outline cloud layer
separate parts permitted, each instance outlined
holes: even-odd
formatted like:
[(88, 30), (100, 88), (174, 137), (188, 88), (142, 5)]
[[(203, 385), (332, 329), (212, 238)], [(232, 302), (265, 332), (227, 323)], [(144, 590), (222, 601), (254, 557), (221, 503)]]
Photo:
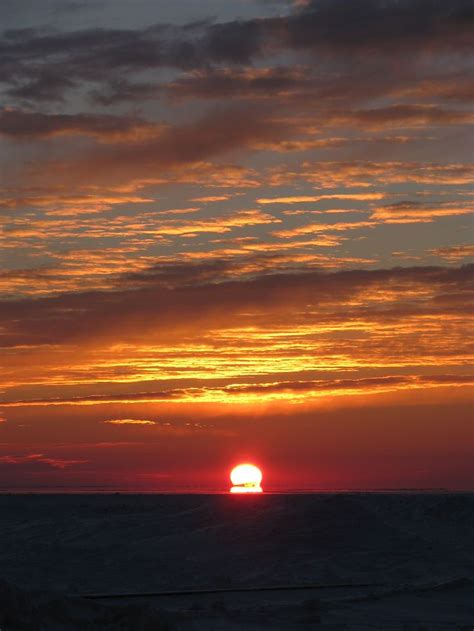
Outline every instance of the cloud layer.
[[(133, 10), (106, 3), (95, 13), (83, 2), (54, 15), (39, 4), (9, 16), (9, 27), (0, 34), (0, 330), (2, 382), (0, 386), (0, 467), (10, 481), (26, 483), (35, 475), (50, 486), (61, 476), (73, 486), (93, 480), (186, 478), (197, 465), (209, 481), (231, 460), (261, 455), (302, 481), (325, 475), (328, 481), (375, 480), (385, 460), (393, 458), (389, 476), (396, 486), (422, 480), (424, 485), (467, 486), (467, 404), (471, 380), (472, 220), (472, 3), (467, 0), (313, 0), (272, 5), (229, 0), (214, 18), (204, 15), (207, 4), (166, 9), (175, 22), (158, 21), (152, 3), (136, 1)], [(417, 474), (418, 460), (427, 474)]]

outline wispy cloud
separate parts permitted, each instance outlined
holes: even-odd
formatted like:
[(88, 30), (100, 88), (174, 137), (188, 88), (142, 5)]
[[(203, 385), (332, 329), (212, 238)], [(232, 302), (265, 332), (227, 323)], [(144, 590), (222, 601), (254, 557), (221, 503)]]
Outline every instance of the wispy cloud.
[(405, 201), (386, 206), (377, 207), (371, 215), (373, 219), (380, 220), (390, 223), (403, 223), (428, 222), (440, 217), (456, 216), (470, 214), (474, 213), (474, 207), (469, 205), (463, 206), (452, 202), (433, 204), (425, 204), (416, 202)]
[(66, 469), (73, 466), (87, 463), (86, 460), (61, 459), (48, 457), (40, 453), (31, 453), (33, 454), (19, 455), (6, 455), (0, 456), (0, 465), (14, 465), (24, 467), (39, 468)]
[(383, 199), (386, 195), (383, 193), (354, 193), (350, 194), (339, 193), (335, 194), (329, 194), (309, 196), (297, 196), (268, 198), (260, 198), (256, 200), (260, 204), (292, 204), (313, 202), (317, 202), (327, 200), (343, 200), (366, 201), (378, 200)]
[(50, 138), (61, 136), (90, 136), (104, 142), (114, 142), (135, 141), (155, 135), (159, 135), (163, 129), (163, 126), (143, 121), (137, 118), (132, 117), (97, 114), (49, 114), (4, 108), (0, 112), (0, 136), (20, 141)]
[(431, 255), (436, 256), (444, 260), (453, 262), (458, 263), (465, 259), (474, 258), (474, 245), (459, 245), (457, 246), (450, 246), (438, 248), (431, 249), (429, 252)]
[(150, 420), (132, 419), (112, 419), (110, 420), (106, 420), (102, 422), (106, 424), (117, 425), (156, 425), (158, 422)]

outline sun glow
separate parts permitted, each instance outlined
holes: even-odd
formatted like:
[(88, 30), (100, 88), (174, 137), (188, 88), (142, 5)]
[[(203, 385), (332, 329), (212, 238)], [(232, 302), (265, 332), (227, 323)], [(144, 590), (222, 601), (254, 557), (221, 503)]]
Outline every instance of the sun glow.
[(263, 478), (261, 470), (254, 465), (246, 463), (234, 467), (230, 474), (230, 478), (233, 485), (230, 490), (231, 493), (261, 493), (262, 491), (261, 483)]

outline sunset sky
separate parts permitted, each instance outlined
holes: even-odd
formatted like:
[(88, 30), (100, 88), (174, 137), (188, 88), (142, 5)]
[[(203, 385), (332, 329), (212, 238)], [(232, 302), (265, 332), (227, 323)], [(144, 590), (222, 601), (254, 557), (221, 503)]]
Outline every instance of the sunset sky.
[(253, 461), (264, 469), (263, 489), (470, 488), (473, 482), (472, 272), (473, 144), (472, 80), (473, 6), (469, 0), (41, 0), (1, 0), (0, 81), (0, 259), (0, 489), (227, 490), (229, 470), (238, 462)]

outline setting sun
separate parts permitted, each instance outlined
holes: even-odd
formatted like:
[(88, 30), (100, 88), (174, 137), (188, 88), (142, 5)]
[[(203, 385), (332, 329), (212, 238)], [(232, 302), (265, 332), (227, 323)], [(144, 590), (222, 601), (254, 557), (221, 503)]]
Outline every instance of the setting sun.
[(260, 469), (254, 465), (247, 463), (234, 467), (230, 474), (230, 478), (233, 486), (230, 488), (231, 493), (257, 493), (262, 492), (261, 482), (263, 477)]

